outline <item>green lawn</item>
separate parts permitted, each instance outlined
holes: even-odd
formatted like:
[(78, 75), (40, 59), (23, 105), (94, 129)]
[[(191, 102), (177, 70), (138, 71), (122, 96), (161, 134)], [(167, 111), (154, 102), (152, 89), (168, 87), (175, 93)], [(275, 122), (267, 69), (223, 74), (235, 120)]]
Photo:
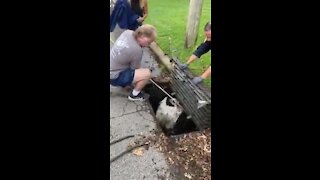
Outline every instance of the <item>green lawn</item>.
[[(206, 23), (211, 20), (211, 0), (204, 0), (201, 17), (197, 42), (194, 47), (188, 49), (184, 49), (185, 35), (187, 23), (188, 14), (189, 6), (189, 0), (148, 0), (149, 10), (149, 14), (145, 22), (145, 23), (154, 25), (157, 29), (158, 36), (156, 41), (165, 53), (171, 55), (169, 43), (169, 38), (173, 39), (172, 40), (172, 47), (176, 50), (173, 54), (178, 57), (185, 63), (189, 57), (192, 53), (204, 40), (204, 33), (203, 28)], [(194, 75), (198, 75), (202, 74), (205, 70), (211, 63), (211, 52), (209, 52), (193, 63), (189, 67)], [(211, 79), (209, 76), (204, 82), (206, 86), (211, 87)]]

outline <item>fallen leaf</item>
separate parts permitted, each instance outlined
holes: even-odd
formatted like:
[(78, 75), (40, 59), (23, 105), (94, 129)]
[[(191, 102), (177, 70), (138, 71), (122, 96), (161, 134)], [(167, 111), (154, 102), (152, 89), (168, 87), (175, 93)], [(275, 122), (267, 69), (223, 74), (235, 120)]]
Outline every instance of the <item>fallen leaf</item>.
[(192, 177), (190, 174), (186, 173), (183, 173), (185, 174), (183, 175), (189, 179), (193, 178)]
[(211, 148), (207, 146), (209, 145), (205, 144), (204, 149), (205, 152), (210, 153), (211, 153)]
[(204, 135), (200, 135), (202, 136), (199, 136), (196, 138), (200, 140), (201, 138), (205, 139), (208, 138)]
[(143, 154), (143, 148), (141, 147), (139, 148), (137, 148), (132, 151), (132, 153), (138, 156), (142, 156)]
[(174, 162), (170, 157), (168, 158), (171, 164), (175, 163)]

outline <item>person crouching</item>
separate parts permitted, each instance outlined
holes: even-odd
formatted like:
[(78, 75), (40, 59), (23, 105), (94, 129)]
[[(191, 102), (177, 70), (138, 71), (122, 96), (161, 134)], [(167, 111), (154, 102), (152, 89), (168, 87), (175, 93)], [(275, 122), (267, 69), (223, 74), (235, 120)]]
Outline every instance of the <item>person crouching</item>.
[(136, 29), (135, 31), (129, 30), (124, 31), (115, 42), (113, 46), (110, 51), (110, 84), (114, 86), (118, 86), (125, 87), (132, 85), (134, 86), (134, 88), (128, 97), (129, 100), (137, 101), (145, 101), (146, 99), (145, 93), (142, 90), (151, 78), (151, 73), (150, 69), (146, 68), (141, 68), (141, 63), (143, 52), (143, 47), (148, 47), (156, 38), (156, 31), (155, 27), (151, 25), (145, 24)]

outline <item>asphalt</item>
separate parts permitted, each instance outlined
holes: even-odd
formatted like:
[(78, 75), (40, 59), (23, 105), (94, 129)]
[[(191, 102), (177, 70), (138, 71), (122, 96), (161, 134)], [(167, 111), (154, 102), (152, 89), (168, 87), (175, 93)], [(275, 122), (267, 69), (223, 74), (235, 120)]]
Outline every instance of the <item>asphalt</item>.
[[(110, 86), (110, 142), (119, 138), (129, 135), (135, 135), (140, 134), (149, 135), (156, 128), (156, 124), (150, 103), (148, 101), (144, 102), (133, 102), (128, 99), (129, 91), (118, 87)], [(149, 180), (158, 179), (170, 179), (170, 173), (169, 168), (166, 162), (164, 154), (161, 153), (151, 146), (148, 150), (144, 149), (141, 156), (136, 155), (131, 152), (124, 155), (110, 164), (110, 180), (138, 180), (145, 179)], [(154, 77), (159, 76), (160, 72), (156, 61), (149, 48), (144, 48), (142, 62), (142, 67), (153, 68), (152, 76)], [(114, 157), (127, 149), (127, 147), (140, 137), (133, 137), (110, 146), (110, 158)], [(121, 34), (122, 30), (116, 27), (115, 31), (110, 34), (110, 47), (111, 47), (116, 38)]]

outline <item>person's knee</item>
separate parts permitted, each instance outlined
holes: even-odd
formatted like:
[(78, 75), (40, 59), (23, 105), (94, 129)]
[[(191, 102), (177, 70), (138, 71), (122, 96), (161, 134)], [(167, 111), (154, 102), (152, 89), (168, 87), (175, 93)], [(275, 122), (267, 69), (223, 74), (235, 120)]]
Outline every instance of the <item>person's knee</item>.
[(150, 69), (146, 69), (146, 76), (149, 80), (151, 77), (151, 70)]
[(147, 80), (151, 79), (151, 71), (148, 69), (138, 69), (140, 70), (136, 70), (134, 78), (134, 81)]
[(150, 69), (143, 69), (143, 70), (142, 74), (143, 72), (143, 77), (149, 79), (151, 78), (151, 73)]

